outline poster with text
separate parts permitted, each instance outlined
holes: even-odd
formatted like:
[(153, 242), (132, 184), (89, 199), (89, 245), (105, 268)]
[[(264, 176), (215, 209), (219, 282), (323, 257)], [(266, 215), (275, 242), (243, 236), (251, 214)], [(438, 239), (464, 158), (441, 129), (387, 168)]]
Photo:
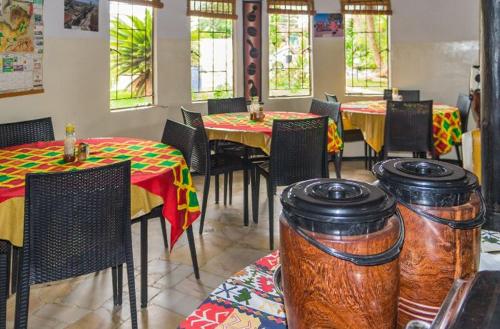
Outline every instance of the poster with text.
[(321, 13), (314, 16), (314, 37), (344, 37), (343, 24), (343, 18), (342, 14), (338, 13), (334, 14)]
[(99, 14), (99, 0), (65, 0), (64, 5), (64, 27), (67, 29), (72, 29), (86, 31), (98, 32)]
[(43, 79), (42, 66), (44, 48), (43, 21), (43, 0), (0, 0), (0, 97), (8, 97), (20, 94), (38, 93), (43, 91)]

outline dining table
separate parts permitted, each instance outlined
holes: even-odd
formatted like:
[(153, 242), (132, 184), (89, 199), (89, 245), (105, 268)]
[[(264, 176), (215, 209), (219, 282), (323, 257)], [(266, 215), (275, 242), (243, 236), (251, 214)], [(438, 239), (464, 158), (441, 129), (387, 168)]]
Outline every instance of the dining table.
[[(385, 119), (387, 108), (387, 101), (383, 100), (377, 100), (375, 101), (359, 101), (342, 103), (341, 107), (344, 129), (360, 129), (366, 142), (376, 153), (381, 153), (384, 142)], [(459, 109), (455, 106), (433, 103), (433, 125), (434, 149), (437, 156), (440, 156), (450, 152), (454, 146), (461, 142), (462, 131), (461, 128), (461, 119)]]
[[(156, 208), (162, 206), (162, 214), (171, 225), (170, 248), (199, 216), (200, 212), (196, 191), (188, 166), (181, 152), (173, 147), (159, 142), (139, 139), (114, 137), (115, 138), (97, 138), (77, 140), (89, 145), (90, 151), (86, 160), (67, 163), (63, 161), (64, 141), (39, 142), (0, 149), (0, 273), (0, 278), (5, 278), (8, 273), (7, 255), (11, 246), (21, 248), (23, 245), (25, 178), (27, 174), (63, 172), (75, 171), (103, 166), (129, 160), (131, 161), (131, 220), (139, 218)], [(3, 285), (6, 280), (0, 284), (0, 329), (6, 294)]]
[[(209, 296), (185, 319), (180, 324), (178, 329), (197, 329), (201, 328), (210, 329), (287, 329), (286, 314), (283, 297), (280, 287), (280, 276), (276, 274), (280, 266), (279, 249), (253, 263), (233, 275), (211, 292)], [(481, 231), (481, 260), (480, 270), (500, 270), (500, 233), (486, 230)]]
[[(249, 147), (261, 149), (268, 156), (271, 152), (271, 144), (273, 120), (297, 120), (317, 117), (317, 114), (298, 112), (264, 111), (265, 116), (262, 121), (250, 120), (250, 113), (246, 112), (227, 113), (206, 115), (202, 117), (209, 140), (221, 140), (239, 143)], [(330, 118), (328, 133), (328, 144), (327, 148), (329, 153), (335, 153), (343, 150), (343, 142), (336, 123)]]

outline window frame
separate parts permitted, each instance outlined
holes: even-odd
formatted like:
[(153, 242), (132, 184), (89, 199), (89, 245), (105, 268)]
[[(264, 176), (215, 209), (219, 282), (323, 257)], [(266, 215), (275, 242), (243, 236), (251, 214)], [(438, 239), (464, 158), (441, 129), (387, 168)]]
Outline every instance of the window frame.
[[(111, 112), (115, 112), (133, 110), (140, 110), (145, 109), (152, 108), (157, 106), (157, 83), (156, 79), (157, 67), (157, 35), (156, 31), (157, 17), (157, 8), (153, 7), (143, 6), (150, 8), (152, 14), (151, 16), (152, 20), (151, 37), (152, 41), (151, 46), (151, 81), (152, 79), (151, 88), (152, 94), (149, 96), (142, 96), (145, 97), (151, 97), (151, 104), (144, 105), (140, 105), (114, 108), (110, 105), (112, 100), (109, 96), (109, 108)], [(112, 2), (120, 3), (120, 0), (109, 0), (108, 10), (110, 7)], [(111, 92), (111, 59), (110, 61), (109, 71), (110, 77), (110, 94)], [(111, 27), (109, 33), (109, 45), (111, 42)], [(111, 13), (109, 10), (109, 21), (111, 24)], [(132, 3), (128, 5), (142, 6), (139, 4), (132, 4)], [(139, 98), (138, 96), (133, 98)], [(110, 49), (111, 52), (111, 46)]]
[[(236, 47), (235, 33), (236, 32), (236, 24), (237, 20), (235, 20), (228, 18), (204, 17), (202, 16), (187, 16), (189, 20), (190, 27), (189, 32), (190, 37), (189, 41), (190, 55), (189, 61), (190, 59), (190, 96), (191, 104), (206, 103), (209, 99), (193, 99), (193, 87), (192, 82), (193, 78), (192, 71), (193, 68), (192, 63), (192, 42), (193, 42), (191, 37), (192, 33), (192, 19), (203, 19), (224, 20), (228, 20), (231, 25), (231, 38), (232, 56), (231, 61), (226, 61), (226, 64), (230, 64), (232, 67), (232, 75), (231, 79), (232, 85), (232, 96), (230, 97), (235, 97), (237, 91), (236, 88), (236, 76), (235, 55), (237, 50)], [(207, 71), (213, 74), (217, 71)], [(203, 32), (206, 33), (215, 33), (213, 32)], [(210, 92), (214, 93), (215, 89)], [(205, 92), (197, 92), (200, 93), (207, 93)], [(199, 78), (198, 82), (202, 80)], [(228, 73), (227, 69), (225, 72)], [(197, 72), (200, 74), (200, 71)]]
[[(289, 14), (268, 14), (268, 31), (267, 36), (268, 74), (268, 88), (267, 95), (269, 99), (278, 99), (301, 98), (309, 98), (313, 97), (313, 55), (312, 22), (311, 15), (303, 14), (295, 14), (291, 13)], [(306, 95), (295, 95), (291, 94), (283, 95), (278, 95), (274, 96), (270, 94), (272, 90), (281, 91), (286, 91), (290, 92), (290, 89), (272, 89), (271, 84), (271, 73), (273, 68), (271, 64), (271, 59), (274, 55), (270, 53), (271, 43), (271, 15), (303, 16), (307, 16), (308, 20), (308, 39), (307, 37), (308, 44), (305, 49), (309, 54), (309, 63), (308, 67), (309, 75), (309, 93)], [(289, 36), (292, 33), (288, 26), (288, 31), (286, 32)], [(288, 67), (286, 71), (289, 71)]]
[[(344, 27), (344, 81), (344, 95), (347, 96), (370, 97), (374, 97), (383, 96), (384, 90), (379, 93), (353, 92), (348, 92), (347, 77), (347, 68), (346, 45), (347, 39), (345, 35), (347, 27), (347, 15), (354, 16), (352, 15), (367, 16), (367, 14), (343, 14), (344, 22), (343, 21)], [(384, 87), (384, 89), (392, 89), (392, 52), (391, 29), (391, 15), (383, 14), (385, 15), (373, 15), (376, 16), (387, 16), (387, 49), (388, 53), (387, 66), (387, 87)], [(355, 88), (354, 86), (350, 88)]]

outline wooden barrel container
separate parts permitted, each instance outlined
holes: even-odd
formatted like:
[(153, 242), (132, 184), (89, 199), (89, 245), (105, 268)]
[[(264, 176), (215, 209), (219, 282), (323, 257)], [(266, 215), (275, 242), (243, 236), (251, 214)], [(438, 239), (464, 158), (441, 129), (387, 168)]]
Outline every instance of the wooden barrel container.
[(430, 323), (434, 320), (455, 279), (466, 278), (476, 273), (479, 265), (480, 249), (480, 228), (484, 220), (484, 207), (480, 194), (475, 192), (478, 187), (477, 177), (460, 167), (439, 161), (418, 159), (394, 159), (375, 164), (374, 173), (378, 177), (380, 186), (396, 197), (405, 227), (405, 241), (400, 257), (401, 276), (400, 281), (400, 293), (398, 305), (398, 327), (403, 329), (410, 320), (419, 320)]
[(283, 193), (281, 199), (283, 210), (280, 220), (280, 254), (284, 297), (288, 328), (293, 329), (388, 329), (395, 328), (397, 315), (397, 300), (399, 285), (399, 265), (398, 258), (404, 238), (404, 228), (400, 217), (395, 215), (396, 209), (395, 199), (373, 185), (358, 182), (342, 180), (318, 179), (298, 183), (287, 188)]

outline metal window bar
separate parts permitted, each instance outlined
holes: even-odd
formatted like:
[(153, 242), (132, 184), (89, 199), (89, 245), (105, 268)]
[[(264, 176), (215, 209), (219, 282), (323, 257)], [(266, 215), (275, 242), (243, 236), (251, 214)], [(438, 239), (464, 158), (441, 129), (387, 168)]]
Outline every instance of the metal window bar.
[[(153, 87), (148, 93), (147, 83), (142, 95), (134, 95), (132, 83), (129, 85), (129, 97), (119, 97), (119, 92), (118, 85), (115, 86), (115, 90), (111, 93), (115, 95), (111, 100), (139, 99), (151, 97), (152, 99), (149, 105), (153, 104), (154, 96)], [(121, 30), (129, 30), (132, 34), (132, 40), (134, 40), (134, 33), (143, 33), (146, 37), (147, 29), (137, 29), (135, 28), (125, 29), (118, 26), (116, 30), (117, 49), (114, 50), (116, 57), (116, 62), (119, 67), (121, 59), (120, 52), (120, 42), (117, 40)], [(146, 54), (146, 48), (144, 48), (144, 57), (142, 58), (145, 68), (141, 73), (145, 74), (148, 69), (151, 73), (150, 78), (152, 80), (151, 84), (154, 85), (154, 73), (152, 70), (152, 64), (154, 53), (153, 45), (151, 45), (151, 58), (147, 61)], [(125, 15), (121, 13), (120, 6), (131, 6), (131, 5), (123, 4), (119, 1), (115, 1), (117, 4), (118, 11), (115, 18), (119, 21), (121, 21), (123, 16), (132, 21), (128, 16), (133, 17), (137, 17), (134, 11), (136, 10), (136, 6), (132, 5), (132, 15)], [(146, 9), (151, 11), (151, 23), (145, 23), (154, 26), (153, 9)], [(132, 56), (130, 60), (131, 67), (136, 60), (134, 56), (134, 52), (132, 52)], [(115, 76), (116, 82), (118, 82), (119, 76), (117, 71)], [(135, 48), (134, 42), (131, 47)], [(150, 32), (154, 34), (153, 28)], [(143, 20), (147, 20), (146, 15)], [(130, 80), (132, 81), (132, 75)], [(151, 36), (152, 40), (153, 36)]]
[[(364, 75), (364, 79), (359, 79), (359, 70), (354, 70), (354, 66), (350, 68), (351, 74), (350, 85), (347, 87), (356, 88), (356, 87), (363, 88), (376, 87), (387, 88), (389, 83), (389, 78), (383, 79), (379, 79), (378, 85), (370, 85), (368, 82), (368, 69), (366, 69), (368, 62), (368, 51), (367, 47), (368, 43), (368, 34), (374, 34), (376, 39), (381, 56), (385, 63), (378, 68), (379, 72), (379, 77), (382, 77), (384, 64), (387, 69), (389, 75), (389, 59), (388, 36), (389, 30), (383, 31), (382, 24), (382, 15), (378, 16), (378, 23), (374, 31), (369, 31), (367, 21), (367, 15), (362, 15), (364, 19), (363, 29), (357, 30), (358, 26), (353, 26), (353, 35), (360, 34), (363, 36), (364, 40), (365, 49), (362, 49), (361, 54), (356, 53), (356, 48), (351, 46), (351, 56), (353, 59), (353, 63), (355, 58), (359, 58), (364, 64), (365, 69), (363, 71)], [(386, 35), (387, 44), (384, 45), (382, 41), (382, 33), (388, 34)], [(353, 43), (355, 43), (356, 36), (353, 36)], [(349, 19), (354, 20), (353, 16), (348, 18)], [(385, 61), (383, 54), (385, 51)], [(347, 18), (346, 20), (346, 27), (347, 25)], [(356, 71), (356, 80), (355, 77), (355, 72)], [(386, 83), (383, 83), (385, 79)]]
[(371, 15), (392, 15), (392, 8), (390, 0), (341, 0), (341, 10), (343, 14)]
[[(204, 57), (201, 50), (201, 42), (198, 42), (197, 50), (197, 54), (193, 54), (194, 56), (198, 56), (198, 64), (194, 67), (197, 68), (197, 79), (200, 84), (202, 73), (209, 73), (212, 80), (212, 88), (202, 90), (198, 84), (198, 91), (193, 92), (193, 94), (200, 95), (204, 95), (210, 97), (217, 91), (222, 91), (226, 93), (232, 92), (233, 90), (226, 87), (232, 87), (232, 83), (229, 85), (229, 62), (227, 57), (225, 61), (225, 70), (215, 70), (215, 61), (212, 62), (212, 68), (210, 71), (202, 70), (200, 58)], [(224, 31), (216, 31), (214, 21), (217, 18), (198, 17), (194, 17), (196, 26), (197, 40), (201, 41), (201, 34), (206, 33), (210, 34), (213, 45), (212, 48), (213, 52), (211, 57), (215, 59), (215, 54), (216, 50), (214, 46), (216, 39), (221, 39), (215, 36), (223, 36), (222, 39), (230, 39), (232, 36), (232, 31), (231, 20), (226, 19)], [(215, 86), (215, 77), (216, 73), (224, 73), (226, 78), (224, 84), (225, 88), (221, 90)], [(204, 30), (200, 29), (200, 20), (204, 19), (209, 19), (211, 21), (208, 28)], [(199, 96), (192, 100), (202, 99), (207, 97)], [(227, 54), (227, 47), (225, 52)]]
[(187, 0), (187, 15), (192, 16), (212, 18), (219, 18), (237, 20), (236, 7), (235, 0)]

